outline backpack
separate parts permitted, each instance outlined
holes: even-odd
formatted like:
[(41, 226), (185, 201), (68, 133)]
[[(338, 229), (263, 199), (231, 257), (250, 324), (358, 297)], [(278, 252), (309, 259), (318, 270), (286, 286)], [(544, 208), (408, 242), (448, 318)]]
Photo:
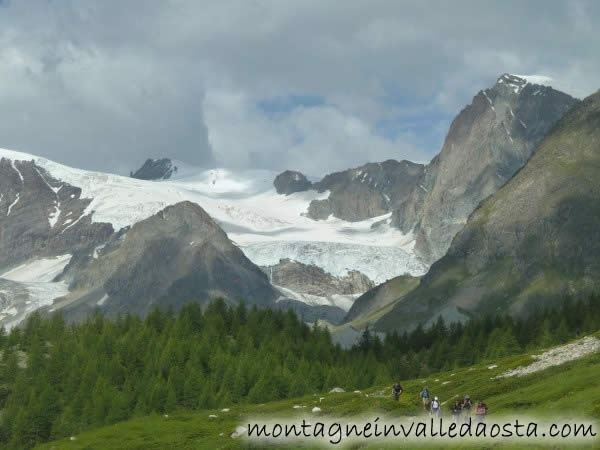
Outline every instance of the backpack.
[(423, 390), (422, 397), (425, 398), (429, 398), (429, 392), (430, 391), (426, 390), (424, 392)]

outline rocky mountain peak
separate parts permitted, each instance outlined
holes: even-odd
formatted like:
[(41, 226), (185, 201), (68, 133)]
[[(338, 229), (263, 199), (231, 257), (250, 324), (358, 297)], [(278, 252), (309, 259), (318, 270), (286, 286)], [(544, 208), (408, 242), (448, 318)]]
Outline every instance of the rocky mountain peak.
[(539, 142), (568, 109), (579, 102), (576, 98), (539, 83), (548, 82), (548, 78), (540, 76), (519, 76), (503, 74), (491, 88), (480, 91), (473, 99), (472, 103), (463, 109), (453, 121), (440, 153), (434, 158), (406, 201), (398, 206), (394, 212), (393, 223), (406, 232), (414, 231), (417, 240), (415, 249), (427, 262), (432, 263), (445, 254), (453, 238), (464, 225), (468, 217), (481, 201), (498, 190), (503, 185), (527, 162)]
[(145, 162), (137, 171), (130, 173), (131, 177), (144, 180), (155, 180), (168, 179), (178, 171), (178, 167), (174, 164), (172, 160), (167, 158), (157, 159), (152, 159), (148, 158)]
[(600, 275), (600, 227), (596, 224), (600, 213), (600, 192), (597, 181), (600, 174), (600, 92), (574, 105), (539, 141), (529, 160), (507, 183), (480, 204), (469, 216), (466, 223), (454, 238), (446, 254), (434, 263), (417, 288), (379, 322), (378, 327), (386, 330), (408, 328), (418, 323), (427, 323), (441, 316), (448, 322), (499, 312), (523, 316), (536, 309), (558, 306), (568, 298), (584, 299), (598, 291)]
[(497, 90), (503, 88), (507, 88), (515, 94), (520, 94), (527, 85), (534, 85), (540, 87), (550, 87), (550, 83), (552, 82), (552, 78), (541, 75), (516, 75), (505, 73), (498, 78), (496, 83), (493, 88)]
[(307, 179), (305, 175), (297, 171), (287, 170), (277, 175), (273, 183), (277, 193), (283, 195), (287, 195), (308, 190), (312, 188), (312, 183)]
[(268, 305), (274, 301), (276, 294), (265, 274), (247, 258), (202, 207), (187, 200), (167, 207), (154, 215), (135, 224), (120, 237), (109, 245), (98, 255), (86, 255), (78, 258), (77, 268), (73, 263), (67, 268), (65, 279), (70, 282), (71, 291), (65, 299), (53, 305), (54, 310), (60, 310), (72, 320), (87, 317), (97, 307), (110, 315), (125, 311), (144, 315), (156, 303), (164, 306), (171, 305), (177, 308), (187, 301), (207, 302), (219, 296), (231, 302), (244, 301), (249, 304)]

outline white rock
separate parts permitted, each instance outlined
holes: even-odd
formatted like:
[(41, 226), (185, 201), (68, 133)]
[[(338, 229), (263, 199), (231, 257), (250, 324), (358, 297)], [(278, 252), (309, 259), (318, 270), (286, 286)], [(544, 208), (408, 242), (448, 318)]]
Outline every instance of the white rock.
[(71, 441), (75, 441), (76, 439), (76, 437), (72, 436), (70, 438)]
[(245, 433), (246, 433), (247, 429), (241, 426), (237, 426), (235, 431), (231, 434), (231, 438), (237, 438), (241, 436)]
[(532, 355), (536, 362), (524, 367), (522, 366), (499, 375), (497, 378), (503, 377), (522, 376), (537, 372), (551, 367), (563, 364), (569, 361), (574, 360), (595, 352), (600, 351), (600, 339), (591, 336), (587, 336), (572, 343), (556, 347), (545, 352), (540, 355)]
[(449, 381), (445, 381), (441, 383), (443, 384), (441, 385), (445, 385), (451, 382)]
[(312, 410), (313, 413), (317, 413), (322, 411), (321, 408), (317, 407), (314, 407)]
[(319, 403), (323, 402), (322, 401), (323, 399), (324, 401), (325, 397), (320, 397), (319, 399)]
[(305, 408), (305, 406), (298, 405), (294, 405), (293, 408), (294, 409), (298, 409)]
[(359, 390), (355, 390), (354, 393), (360, 394), (362, 392)]
[(217, 415), (212, 414), (208, 416), (210, 417), (209, 418), (213, 419), (219, 417)]
[(331, 393), (344, 393), (345, 391), (345, 390), (339, 387), (336, 387), (332, 389), (328, 392)]
[(494, 364), (489, 366), (488, 367), (489, 371), (490, 370), (494, 369), (498, 367), (498, 365)]
[(223, 412), (230, 412), (230, 409), (228, 408), (224, 408), (220, 411)]

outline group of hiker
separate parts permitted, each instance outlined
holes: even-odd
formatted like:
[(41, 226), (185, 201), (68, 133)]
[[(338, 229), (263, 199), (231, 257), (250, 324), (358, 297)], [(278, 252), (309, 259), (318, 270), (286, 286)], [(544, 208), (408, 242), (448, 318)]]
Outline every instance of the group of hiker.
[[(473, 406), (473, 402), (468, 394), (461, 400), (455, 400), (451, 407), (451, 412), (454, 423), (468, 422), (471, 417)], [(427, 387), (424, 387), (420, 394), (424, 409), (432, 416), (437, 417), (442, 417), (441, 404), (438, 396), (434, 396), (431, 400), (431, 395)], [(477, 405), (475, 409), (475, 417), (477, 422), (484, 422), (488, 411), (487, 405), (481, 401), (477, 401)], [(402, 394), (403, 390), (400, 384), (396, 383), (392, 388), (392, 392), (395, 400), (399, 400), (400, 395)]]

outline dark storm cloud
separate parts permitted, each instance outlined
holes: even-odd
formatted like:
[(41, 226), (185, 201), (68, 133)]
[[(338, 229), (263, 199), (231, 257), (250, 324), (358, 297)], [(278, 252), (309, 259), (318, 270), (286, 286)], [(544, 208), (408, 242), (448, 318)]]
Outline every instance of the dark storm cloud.
[(148, 9), (124, 7), (124, 2), (41, 2), (12, 2), (0, 14), (0, 33), (0, 145), (44, 156), (77, 166), (123, 172), (136, 167), (147, 157), (166, 156), (182, 159), (197, 165), (212, 165), (214, 160), (208, 141), (203, 112), (204, 89), (201, 72), (194, 63), (161, 44), (160, 11), (147, 2)]
[(9, 2), (0, 12), (0, 145), (87, 167), (125, 170), (149, 156), (171, 156), (194, 163), (273, 168), (296, 168), (314, 174), (385, 158), (427, 160), (438, 151), (452, 117), (481, 89), (490, 86), (502, 72), (552, 76), (555, 86), (581, 98), (599, 88), (600, 60), (598, 55), (600, 3), (592, 1), (552, 2), (544, 1), (458, 2), (338, 1), (308, 0), (289, 2), (253, 0), (227, 1), (54, 1), (48, 2)]

